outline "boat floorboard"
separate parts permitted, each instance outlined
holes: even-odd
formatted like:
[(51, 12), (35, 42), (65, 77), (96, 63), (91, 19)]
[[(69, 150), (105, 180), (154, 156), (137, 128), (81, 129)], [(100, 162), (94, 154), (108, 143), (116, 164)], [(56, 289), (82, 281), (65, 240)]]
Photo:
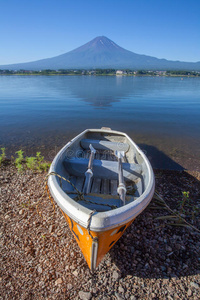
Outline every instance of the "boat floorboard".
[[(75, 190), (73, 186), (66, 182), (64, 184), (63, 190), (73, 199), (75, 199), (80, 204), (90, 209), (94, 209), (97, 211), (107, 211), (121, 206), (122, 203), (117, 193), (118, 184), (117, 180), (103, 179), (96, 177), (92, 178), (91, 188), (88, 194), (84, 196), (84, 200), (78, 200), (78, 195), (76, 190), (77, 188), (79, 192), (83, 192), (84, 183), (85, 179), (84, 177), (80, 177), (70, 176), (69, 179), (74, 185), (76, 188)], [(126, 202), (128, 203), (136, 199), (135, 197), (127, 195), (126, 198)]]
[[(91, 179), (91, 187), (89, 193), (93, 193), (111, 195), (117, 195), (117, 180), (104, 179), (96, 177), (95, 177)], [(69, 179), (69, 181), (73, 183), (78, 190), (79, 192), (83, 192), (83, 190), (85, 178), (83, 177), (70, 176)], [(64, 191), (69, 193), (70, 192), (75, 191), (74, 187), (68, 183), (64, 185), (68, 188), (63, 188)]]

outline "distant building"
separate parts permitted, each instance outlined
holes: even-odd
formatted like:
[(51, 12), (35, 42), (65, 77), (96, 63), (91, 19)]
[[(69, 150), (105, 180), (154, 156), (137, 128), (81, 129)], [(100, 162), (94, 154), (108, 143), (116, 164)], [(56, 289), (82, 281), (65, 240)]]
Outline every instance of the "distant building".
[(116, 73), (116, 75), (123, 75), (124, 73), (125, 72), (121, 70), (117, 70)]

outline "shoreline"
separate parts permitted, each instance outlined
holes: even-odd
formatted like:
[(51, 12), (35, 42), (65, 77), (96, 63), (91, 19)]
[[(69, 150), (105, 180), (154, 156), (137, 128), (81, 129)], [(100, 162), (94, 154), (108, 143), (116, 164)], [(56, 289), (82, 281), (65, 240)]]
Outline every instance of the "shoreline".
[(29, 69), (15, 70), (4, 69), (0, 70), (0, 75), (5, 76), (9, 76), (13, 75), (20, 76), (48, 76), (110, 76), (123, 77), (121, 76), (130, 77), (128, 76), (135, 77), (183, 77), (200, 78), (200, 70), (196, 71), (192, 70), (151, 70), (141, 69), (137, 70), (125, 68), (125, 69), (104, 68), (104, 69), (99, 68), (95, 69), (87, 69), (81, 68), (83, 69), (49, 69), (33, 70)]
[[(156, 143), (154, 146), (144, 142), (141, 140), (140, 142), (136, 142), (148, 158), (154, 170), (169, 170), (194, 172), (200, 172), (200, 168), (198, 159), (197, 154), (192, 153), (188, 153), (184, 147), (185, 151), (180, 151), (180, 147), (172, 148), (174, 147), (165, 148), (165, 153), (162, 148), (158, 148), (158, 146)], [(23, 150), (24, 152), (24, 156), (35, 156), (37, 152), (41, 152), (41, 153), (46, 161), (51, 162), (60, 150), (70, 138), (70, 137), (65, 138), (58, 140), (56, 145), (53, 145), (51, 141), (48, 145), (45, 140), (43, 144), (36, 145), (33, 140), (32, 144), (26, 145), (22, 144), (18, 146), (8, 145), (4, 144), (0, 144), (0, 149), (5, 146), (6, 150), (6, 157), (9, 159), (16, 157), (16, 151)], [(1, 149), (0, 154), (1, 156)]]
[(0, 74), (0, 76), (97, 76), (95, 77), (104, 76), (122, 77), (164, 77), (169, 78), (167, 77), (174, 78), (178, 78), (176, 77), (185, 78), (200, 78), (200, 75), (197, 76), (193, 75), (157, 75), (150, 75), (146, 74), (142, 75), (143, 74), (138, 75), (130, 74), (123, 74), (119, 75), (115, 74), (97, 74), (93, 75), (89, 74), (23, 74), (20, 73), (16, 74)]

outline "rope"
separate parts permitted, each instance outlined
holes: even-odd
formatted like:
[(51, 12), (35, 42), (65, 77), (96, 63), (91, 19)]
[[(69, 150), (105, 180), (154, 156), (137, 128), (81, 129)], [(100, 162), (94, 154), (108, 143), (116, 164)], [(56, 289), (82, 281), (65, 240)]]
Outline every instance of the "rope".
[(61, 179), (65, 180), (67, 182), (75, 189), (77, 193), (80, 198), (79, 200), (84, 200), (83, 192), (82, 194), (71, 181), (62, 176), (55, 172), (49, 172), (51, 173), (47, 174), (46, 179), (46, 184), (48, 179), (48, 178), (50, 175), (54, 175), (58, 177), (60, 180), (60, 185), (62, 189), (62, 184)]
[(88, 233), (92, 239), (93, 241), (97, 241), (99, 239), (97, 237), (93, 237), (90, 231), (90, 227), (91, 219), (93, 215), (96, 211), (97, 210), (92, 210), (94, 211), (91, 211), (88, 218), (87, 225), (86, 230), (87, 228)]
[[(49, 176), (52, 175), (54, 175), (66, 181), (71, 184), (74, 189), (75, 189), (80, 197), (81, 198), (77, 200), (83, 200), (87, 202), (94, 203), (92, 204), (97, 204), (99, 203), (95, 203), (91, 201), (84, 199), (83, 195), (84, 194), (80, 192), (71, 181), (63, 177), (57, 173), (56, 172), (52, 172), (50, 173), (46, 176), (46, 182), (47, 192), (52, 203), (52, 200), (49, 192), (48, 189), (47, 181)], [(87, 225), (86, 230), (87, 228), (88, 233), (92, 239), (93, 241), (97, 241), (98, 239), (97, 237), (93, 237), (91, 233), (90, 228), (91, 219), (93, 215), (96, 211), (97, 210), (92, 210), (94, 211), (91, 211), (88, 218)], [(102, 204), (105, 205), (110, 206), (107, 204)], [(61, 185), (61, 181), (60, 179), (60, 183)], [(54, 207), (55, 209), (55, 206), (53, 203)], [(112, 206), (113, 208), (113, 205)]]
[[(98, 204), (99, 203), (95, 203), (91, 201), (87, 200), (83, 198), (83, 193), (80, 192), (71, 181), (63, 177), (55, 172), (53, 172), (49, 173), (46, 177), (46, 184), (47, 180), (50, 175), (54, 175), (66, 181), (72, 185), (72, 186), (77, 192), (81, 199), (79, 200), (85, 200), (83, 201), (89, 202), (94, 204)], [(98, 239), (97, 237), (93, 237), (90, 231), (90, 225), (92, 216), (96, 211), (97, 210), (92, 210), (94, 211), (91, 211), (88, 218), (87, 225), (86, 230), (87, 228), (88, 233), (92, 239), (93, 241), (97, 241)], [(47, 187), (47, 192), (52, 203), (52, 200), (50, 196), (50, 193), (49, 193), (47, 184), (46, 185)], [(103, 204), (108, 206), (110, 205), (107, 204)], [(55, 204), (54, 207), (55, 209)]]
[[(80, 199), (83, 201), (87, 203), (98, 205), (106, 206), (112, 208), (110, 209), (115, 209), (118, 207), (115, 205), (111, 205), (104, 203), (100, 203), (88, 200), (84, 198), (85, 199)], [(79, 199), (73, 198), (73, 200), (78, 201), (79, 201)]]
[(47, 183), (48, 177), (51, 175), (57, 176), (60, 180), (60, 185), (62, 188), (62, 184), (61, 179), (62, 179), (68, 182), (76, 191), (78, 195), (78, 198), (74, 198), (72, 199), (78, 202), (79, 201), (85, 201), (87, 203), (98, 205), (106, 206), (112, 208), (110, 209), (115, 209), (118, 207), (114, 205), (110, 205), (105, 203), (99, 203), (88, 200), (84, 198), (84, 194), (78, 190), (74, 184), (69, 180), (67, 179), (55, 172), (50, 172), (46, 177), (46, 185)]
[(49, 198), (52, 204), (54, 209), (54, 214), (55, 212), (55, 205), (49, 192), (47, 181), (48, 181), (48, 177), (51, 175), (54, 175), (58, 177), (59, 178), (61, 189), (62, 187), (62, 183), (61, 179), (65, 180), (66, 181), (70, 184), (72, 185), (72, 186), (76, 191), (78, 195), (78, 197), (81, 198), (77, 200), (84, 200), (84, 197), (82, 193), (76, 188), (74, 184), (67, 179), (58, 174), (59, 173), (54, 172), (50, 172), (50, 173), (46, 175), (45, 180), (45, 186), (44, 191), (42, 195), (36, 204), (36, 208), (39, 215), (41, 216), (41, 214), (38, 207), (39, 207), (39, 205), (45, 194), (46, 191), (47, 193)]

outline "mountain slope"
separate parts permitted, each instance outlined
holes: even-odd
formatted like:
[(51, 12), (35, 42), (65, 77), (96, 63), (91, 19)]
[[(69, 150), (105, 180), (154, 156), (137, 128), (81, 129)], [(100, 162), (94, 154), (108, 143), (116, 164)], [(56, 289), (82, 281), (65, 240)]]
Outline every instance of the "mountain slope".
[(102, 36), (96, 38), (82, 46), (64, 54), (52, 58), (44, 59), (28, 63), (23, 63), (1, 66), (0, 65), (0, 69), (4, 69), (17, 70), (21, 69), (32, 70), (55, 69), (84, 69), (107, 68), (128, 68), (138, 70), (138, 69), (151, 70), (174, 70), (172, 69), (181, 70), (189, 70), (200, 71), (200, 62), (195, 63), (191, 63), (176, 61), (170, 61), (149, 56), (137, 54), (127, 50), (119, 46), (108, 38)]

